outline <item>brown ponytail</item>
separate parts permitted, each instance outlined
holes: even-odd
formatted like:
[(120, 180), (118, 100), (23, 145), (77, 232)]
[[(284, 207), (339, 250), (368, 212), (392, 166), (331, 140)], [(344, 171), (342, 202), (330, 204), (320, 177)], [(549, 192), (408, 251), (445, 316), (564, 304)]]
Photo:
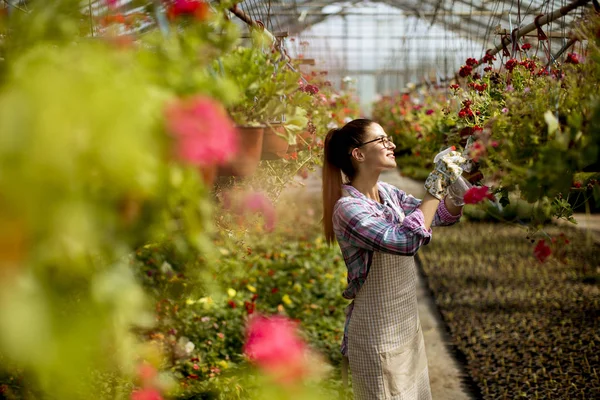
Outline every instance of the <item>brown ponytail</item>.
[(343, 127), (339, 129), (331, 129), (326, 136), (324, 143), (324, 159), (322, 173), (323, 222), (325, 238), (328, 243), (333, 243), (335, 239), (335, 235), (333, 229), (333, 209), (336, 203), (342, 197), (342, 172), (348, 179), (352, 180), (356, 174), (356, 171), (349, 154), (353, 147), (357, 146), (362, 143), (366, 135), (366, 130), (373, 122), (367, 119), (358, 119), (349, 122)]
[(323, 224), (326, 241), (331, 244), (335, 238), (333, 230), (333, 223), (332, 219), (333, 213), (333, 207), (342, 194), (342, 178), (341, 169), (333, 164), (331, 158), (331, 139), (338, 129), (331, 129), (328, 133), (325, 139), (324, 146), (324, 160), (322, 172), (322, 181), (323, 187), (322, 191), (323, 203)]

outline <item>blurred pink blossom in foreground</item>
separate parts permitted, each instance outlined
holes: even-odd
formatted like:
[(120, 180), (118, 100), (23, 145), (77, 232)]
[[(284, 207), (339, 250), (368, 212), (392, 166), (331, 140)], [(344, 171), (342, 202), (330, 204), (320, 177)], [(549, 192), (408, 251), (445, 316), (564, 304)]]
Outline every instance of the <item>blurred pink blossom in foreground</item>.
[(165, 110), (167, 130), (175, 139), (175, 153), (178, 158), (193, 165), (204, 166), (226, 163), (234, 156), (238, 149), (237, 134), (233, 123), (227, 115), (220, 103), (208, 97), (200, 96), (195, 96), (188, 99), (179, 99), (168, 105)]
[(308, 371), (306, 367), (306, 358), (307, 348), (304, 342), (297, 334), (297, 325), (287, 318), (280, 316), (267, 317), (258, 315), (249, 320), (247, 328), (247, 338), (244, 347), (244, 354), (263, 371), (275, 378), (278, 382), (286, 384), (295, 382), (303, 378)]
[(244, 198), (242, 206), (246, 212), (257, 213), (262, 213), (264, 220), (264, 226), (267, 231), (271, 231), (274, 229), (276, 220), (276, 211), (270, 199), (262, 192), (252, 192)]
[(132, 391), (131, 400), (163, 400), (163, 398), (160, 393), (157, 389), (150, 388), (146, 388), (146, 389), (137, 390), (133, 392)]

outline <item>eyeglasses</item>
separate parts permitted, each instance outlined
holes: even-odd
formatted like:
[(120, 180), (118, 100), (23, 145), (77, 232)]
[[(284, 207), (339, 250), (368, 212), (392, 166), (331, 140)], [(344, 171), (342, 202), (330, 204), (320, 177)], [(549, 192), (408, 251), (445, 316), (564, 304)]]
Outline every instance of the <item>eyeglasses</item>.
[(353, 147), (355, 148), (359, 148), (367, 144), (374, 142), (381, 142), (381, 143), (385, 149), (391, 149), (394, 145), (391, 139), (387, 136), (382, 136), (377, 138), (360, 144), (356, 146)]

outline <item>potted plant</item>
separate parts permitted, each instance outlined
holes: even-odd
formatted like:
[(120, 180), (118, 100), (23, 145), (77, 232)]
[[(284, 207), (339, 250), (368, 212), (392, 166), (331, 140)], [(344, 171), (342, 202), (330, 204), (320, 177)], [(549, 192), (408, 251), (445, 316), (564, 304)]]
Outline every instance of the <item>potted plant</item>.
[(214, 67), (216, 71), (221, 71), (224, 76), (232, 81), (239, 90), (239, 95), (236, 101), (227, 109), (237, 127), (239, 136), (240, 150), (238, 157), (227, 166), (221, 169), (220, 175), (248, 176), (253, 174), (260, 160), (262, 151), (266, 117), (268, 109), (273, 109), (274, 105), (269, 92), (274, 85), (269, 81), (275, 70), (274, 65), (268, 62), (268, 58), (260, 49), (252, 47), (237, 47), (233, 51), (216, 61)]

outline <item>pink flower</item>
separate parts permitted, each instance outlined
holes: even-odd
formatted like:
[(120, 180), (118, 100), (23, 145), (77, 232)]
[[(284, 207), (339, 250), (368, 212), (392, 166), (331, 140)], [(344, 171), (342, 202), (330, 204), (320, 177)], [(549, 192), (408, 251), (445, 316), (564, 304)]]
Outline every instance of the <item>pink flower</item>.
[(544, 239), (540, 239), (542, 240), (539, 240), (535, 248), (534, 249), (534, 254), (538, 261), (542, 263), (550, 256), (552, 252), (549, 246), (546, 245)]
[(427, 110), (426, 111), (426, 115), (430, 115), (434, 113), (434, 110), (433, 109), (429, 109)]
[(137, 390), (133, 391), (131, 395), (131, 400), (163, 400), (163, 398), (158, 390), (151, 388), (144, 388), (146, 389)]
[(256, 213), (260, 213), (264, 216), (265, 227), (268, 231), (272, 231), (274, 229), (276, 220), (276, 215), (274, 207), (271, 201), (264, 193), (258, 192), (254, 192), (246, 196), (243, 202), (244, 211)]
[(196, 96), (188, 99), (179, 99), (167, 106), (165, 112), (167, 129), (175, 140), (175, 154), (180, 160), (194, 165), (203, 166), (219, 164), (224, 164), (234, 156), (238, 147), (236, 131), (232, 122), (221, 105), (210, 97)]
[(477, 141), (473, 143), (473, 144), (469, 154), (470, 158), (475, 162), (479, 162), (480, 158), (486, 155), (487, 151), (486, 146), (482, 143), (479, 141)]
[(493, 196), (488, 190), (490, 189), (486, 186), (478, 187), (474, 186), (467, 191), (464, 195), (464, 200), (465, 204), (476, 204), (486, 199), (495, 200)]
[(199, 370), (199, 368), (200, 368), (198, 364), (194, 363), (193, 365), (193, 369), (195, 370)]
[(284, 317), (280, 316), (266, 317), (258, 315), (250, 319), (247, 329), (247, 337), (243, 350), (245, 355), (262, 370), (274, 377), (276, 381), (283, 383), (289, 383), (299, 380), (308, 372), (305, 360), (307, 347), (297, 334), (297, 324)]
[(157, 375), (156, 369), (151, 365), (146, 362), (142, 362), (137, 369), (137, 374), (139, 378), (142, 382), (145, 387), (152, 382)]
[(118, 0), (106, 0), (106, 3), (109, 8), (116, 8), (118, 5)]

